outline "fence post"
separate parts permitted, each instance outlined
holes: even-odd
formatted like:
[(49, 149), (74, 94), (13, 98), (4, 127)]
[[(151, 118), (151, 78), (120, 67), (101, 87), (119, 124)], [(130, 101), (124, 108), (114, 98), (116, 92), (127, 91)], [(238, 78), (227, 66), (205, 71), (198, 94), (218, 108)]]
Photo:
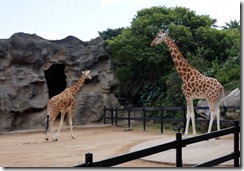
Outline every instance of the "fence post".
[(142, 108), (143, 112), (143, 130), (146, 131), (146, 114), (145, 107)]
[(85, 156), (85, 162), (87, 166), (91, 166), (91, 165), (93, 162), (93, 154), (91, 153), (86, 153)]
[(234, 167), (239, 167), (239, 155), (240, 157), (239, 150), (239, 128), (240, 130), (239, 125), (239, 121), (234, 121), (234, 127), (235, 125), (234, 134)]
[(131, 121), (130, 114), (130, 107), (128, 107), (128, 128), (130, 128), (130, 119)]
[(176, 133), (176, 167), (182, 167), (182, 133)]
[(111, 123), (113, 126), (113, 118), (114, 120), (113, 115), (113, 111), (114, 111), (112, 106), (111, 111)]
[(103, 113), (104, 124), (106, 124), (106, 107), (104, 105), (104, 115)]
[(118, 115), (117, 106), (115, 109), (115, 124), (117, 127), (117, 119)]
[(162, 109), (160, 115), (161, 120), (160, 118), (161, 124), (161, 135), (163, 132), (163, 128), (164, 124), (163, 120), (164, 122), (163, 115), (164, 109)]

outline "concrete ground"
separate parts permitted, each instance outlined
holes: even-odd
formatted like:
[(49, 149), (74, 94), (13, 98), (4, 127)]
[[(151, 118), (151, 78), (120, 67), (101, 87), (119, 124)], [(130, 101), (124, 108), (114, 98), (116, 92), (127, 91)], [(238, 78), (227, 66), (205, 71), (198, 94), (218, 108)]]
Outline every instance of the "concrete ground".
[[(219, 139), (212, 139), (193, 144), (188, 145), (184, 148), (182, 150), (182, 157), (183, 165), (188, 166), (199, 164), (218, 158), (228, 154), (232, 153), (234, 149), (233, 135), (227, 135), (225, 136), (224, 136)], [(142, 158), (143, 160), (156, 162), (175, 165), (176, 159), (176, 149), (173, 149), (153, 155)], [(141, 143), (138, 144), (129, 149), (130, 153), (131, 152), (143, 149), (162, 144), (173, 141), (175, 140), (174, 136), (169, 138), (162, 138), (148, 141)], [(223, 166), (233, 166), (234, 163), (232, 159), (230, 161), (220, 164)]]

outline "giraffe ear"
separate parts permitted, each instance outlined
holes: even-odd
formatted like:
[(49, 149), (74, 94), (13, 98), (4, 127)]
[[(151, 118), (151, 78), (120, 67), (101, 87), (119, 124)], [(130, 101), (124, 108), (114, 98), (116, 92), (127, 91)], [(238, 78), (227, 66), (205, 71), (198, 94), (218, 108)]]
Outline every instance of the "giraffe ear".
[(82, 71), (82, 75), (83, 74), (86, 72)]

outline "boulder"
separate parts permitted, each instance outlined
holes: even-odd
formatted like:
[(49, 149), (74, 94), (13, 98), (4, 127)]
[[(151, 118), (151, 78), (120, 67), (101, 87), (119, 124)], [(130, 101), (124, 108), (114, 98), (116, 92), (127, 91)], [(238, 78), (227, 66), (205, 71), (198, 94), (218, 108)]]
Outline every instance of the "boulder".
[[(225, 98), (226, 99), (224, 99), (227, 106), (239, 106), (241, 105), (240, 90), (241, 89), (237, 88), (235, 89), (228, 94)], [(228, 112), (226, 114), (228, 118), (233, 120), (236, 119), (240, 119), (240, 110), (228, 110)], [(223, 106), (223, 103), (222, 104)]]
[[(241, 89), (237, 88), (227, 93), (223, 99), (221, 99), (221, 103), (220, 106), (224, 106), (224, 100), (226, 105), (227, 106), (240, 106), (241, 104), (240, 99), (240, 90)], [(240, 119), (240, 110), (236, 110), (228, 109), (227, 113), (226, 111), (226, 116), (221, 115), (221, 119), (225, 118), (228, 119), (232, 120), (235, 119)], [(205, 118), (209, 118), (210, 114), (209, 110), (197, 110), (197, 113)], [(208, 104), (206, 100), (204, 99), (199, 101), (197, 105), (198, 106), (208, 106)]]
[(75, 97), (77, 102), (74, 117), (74, 124), (79, 125), (98, 121), (101, 117), (103, 113), (103, 109), (104, 105), (108, 107), (119, 107), (120, 105), (117, 99), (114, 95), (118, 87), (118, 80), (114, 72), (111, 57), (105, 50), (106, 43), (99, 37), (88, 42), (84, 42), (71, 35), (61, 40), (47, 40), (34, 34), (16, 33), (8, 39), (0, 39), (0, 113), (1, 117), (0, 126), (0, 130), (22, 129), (42, 128), (44, 120), (46, 116), (46, 108), (49, 98), (59, 93), (76, 82), (84, 69), (91, 69), (92, 80), (87, 80)]

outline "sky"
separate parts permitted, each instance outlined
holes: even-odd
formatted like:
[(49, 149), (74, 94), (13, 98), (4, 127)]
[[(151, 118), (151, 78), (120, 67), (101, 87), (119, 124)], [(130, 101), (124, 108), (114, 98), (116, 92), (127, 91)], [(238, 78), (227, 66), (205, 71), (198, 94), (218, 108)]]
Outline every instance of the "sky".
[(1, 28), (0, 35), (0, 39), (6, 39), (15, 33), (20, 32), (34, 34), (34, 33), (46, 39), (53, 40), (62, 39), (70, 35), (74, 36), (84, 41), (88, 41), (99, 36), (98, 31), (104, 31), (108, 28), (114, 29), (122, 27), (129, 27), (134, 16), (135, 17), (138, 11), (145, 8), (149, 8), (153, 6), (162, 6), (171, 7), (182, 6), (194, 11), (199, 15), (208, 15), (212, 18), (218, 20), (217, 25), (224, 26), (225, 22), (229, 22), (231, 20), (240, 20), (240, 1), (236, 0), (0, 0), (0, 4), (1, 8), (0, 13), (0, 24)]

